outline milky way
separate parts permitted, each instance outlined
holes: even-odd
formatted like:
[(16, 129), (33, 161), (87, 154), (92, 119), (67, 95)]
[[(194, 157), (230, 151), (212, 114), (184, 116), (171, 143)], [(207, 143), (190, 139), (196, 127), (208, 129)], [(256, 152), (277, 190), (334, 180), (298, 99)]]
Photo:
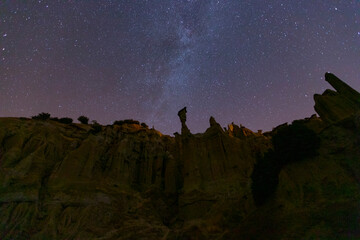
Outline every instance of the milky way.
[(208, 120), (211, 115), (223, 126), (232, 122), (243, 125), (253, 130), (261, 129), (268, 130), (282, 123), (309, 116), (314, 113), (312, 96), (330, 87), (323, 79), (325, 71), (333, 72), (355, 89), (360, 90), (360, 1), (335, 1), (324, 0), (314, 1), (264, 1), (254, 0), (212, 1), (178, 0), (130, 1), (91, 0), (67, 1), (20, 1), (0, 1), (0, 116), (22, 116), (29, 117), (40, 112), (50, 112), (52, 116), (76, 118), (82, 114), (103, 124), (110, 124), (116, 120), (132, 118), (146, 123), (167, 134), (180, 130), (180, 123), (176, 112), (184, 106), (188, 107), (188, 127), (193, 133), (203, 131), (209, 126)]

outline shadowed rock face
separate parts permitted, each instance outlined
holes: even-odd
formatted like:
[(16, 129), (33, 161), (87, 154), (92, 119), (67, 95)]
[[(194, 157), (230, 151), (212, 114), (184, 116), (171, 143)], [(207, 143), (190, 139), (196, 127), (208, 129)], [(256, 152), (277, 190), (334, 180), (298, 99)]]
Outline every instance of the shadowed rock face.
[(333, 86), (336, 91), (334, 91), (327, 89), (322, 95), (314, 94), (315, 106), (315, 110), (319, 115), (325, 122), (332, 123), (337, 122), (354, 114), (360, 110), (360, 93), (353, 89), (334, 75), (330, 73), (326, 73), (325, 76), (326, 81)]
[[(244, 127), (232, 124), (224, 131), (212, 116), (209, 127), (204, 134), (191, 134), (185, 125), (186, 115), (179, 112), (184, 134), (173, 137), (163, 135), (158, 131), (130, 123), (103, 127), (94, 132), (91, 125), (75, 124), (63, 124), (50, 120), (46, 121), (10, 118), (0, 118), (0, 239), (260, 239), (360, 239), (359, 220), (360, 183), (359, 115), (350, 116), (335, 124), (321, 120), (331, 115), (324, 110), (332, 108), (333, 98), (347, 91), (336, 79), (334, 83), (339, 92), (329, 91), (320, 96), (323, 105), (319, 105), (321, 119), (315, 116), (290, 124), (284, 124), (267, 133), (255, 133)], [(257, 182), (274, 183), (267, 199), (258, 204), (254, 203), (253, 173), (270, 172), (280, 159), (281, 168), (276, 167), (275, 174), (257, 174)], [(301, 128), (316, 135), (322, 143), (316, 148), (317, 154), (304, 154), (295, 150), (313, 151), (310, 145), (301, 141), (307, 136)], [(350, 106), (357, 98), (347, 98)], [(264, 162), (270, 156), (271, 164)]]
[(21, 239), (41, 238), (56, 239), (155, 239), (181, 237), (199, 227), (203, 232), (204, 225), (215, 229), (205, 231), (205, 236), (220, 236), (224, 230), (223, 212), (230, 212), (234, 208), (239, 209), (239, 217), (243, 218), (255, 209), (252, 198), (250, 176), (255, 158), (253, 143), (232, 137), (225, 133), (215, 119), (211, 120), (212, 125), (205, 134), (193, 135), (187, 132), (185, 136), (170, 137), (136, 124), (127, 124), (103, 127), (100, 132), (94, 133), (91, 125), (73, 124), (67, 125), (52, 121), (28, 120), (3, 117), (0, 121), (0, 211), (0, 239), (12, 239), (17, 236)]

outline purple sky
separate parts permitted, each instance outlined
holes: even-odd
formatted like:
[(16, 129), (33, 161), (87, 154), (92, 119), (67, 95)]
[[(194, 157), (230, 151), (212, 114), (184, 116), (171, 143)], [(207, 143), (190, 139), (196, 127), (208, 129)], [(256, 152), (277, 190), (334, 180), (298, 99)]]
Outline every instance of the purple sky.
[(326, 70), (333, 73), (359, 91), (360, 87), (360, 2), (355, 0), (281, 1), (238, 0), (228, 1), (179, 0), (129, 1), (104, 0), (32, 1), (5, 0), (0, 2), (0, 117), (11, 116), (29, 116), (48, 111), (52, 116), (76, 118), (82, 114), (102, 124), (110, 124), (114, 121), (131, 118), (144, 122), (167, 134), (180, 130), (181, 125), (176, 112), (186, 105), (188, 112), (187, 125), (193, 133), (204, 131), (209, 125), (208, 119), (212, 115), (223, 126), (232, 122), (243, 125), (255, 131), (259, 129), (269, 130), (282, 123), (310, 116), (314, 112), (312, 95), (331, 87), (323, 79)]

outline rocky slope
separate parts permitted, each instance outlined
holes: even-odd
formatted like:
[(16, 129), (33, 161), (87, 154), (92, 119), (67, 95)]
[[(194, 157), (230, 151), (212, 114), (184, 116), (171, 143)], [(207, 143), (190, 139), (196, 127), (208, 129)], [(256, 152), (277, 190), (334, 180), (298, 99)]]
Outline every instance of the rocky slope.
[(333, 75), (327, 74), (326, 79), (337, 91), (328, 90), (322, 95), (315, 95), (315, 108), (320, 116), (282, 125), (266, 133), (254, 133), (242, 126), (230, 124), (225, 130), (211, 117), (210, 126), (204, 134), (191, 134), (186, 125), (186, 108), (179, 112), (183, 133), (170, 137), (138, 124), (125, 123), (120, 125), (104, 126), (96, 130), (94, 125), (74, 124), (64, 124), (54, 121), (7, 118), (0, 119), (0, 239), (360, 239), (360, 142), (359, 94)]

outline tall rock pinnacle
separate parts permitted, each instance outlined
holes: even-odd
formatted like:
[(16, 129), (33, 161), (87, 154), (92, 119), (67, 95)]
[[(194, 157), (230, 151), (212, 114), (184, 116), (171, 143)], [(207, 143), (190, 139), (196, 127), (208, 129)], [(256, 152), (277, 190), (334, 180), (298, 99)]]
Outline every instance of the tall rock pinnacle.
[(190, 131), (186, 125), (186, 115), (187, 111), (185, 106), (184, 108), (179, 111), (178, 114), (179, 117), (182, 125), (181, 133), (182, 135), (186, 135), (190, 134)]

